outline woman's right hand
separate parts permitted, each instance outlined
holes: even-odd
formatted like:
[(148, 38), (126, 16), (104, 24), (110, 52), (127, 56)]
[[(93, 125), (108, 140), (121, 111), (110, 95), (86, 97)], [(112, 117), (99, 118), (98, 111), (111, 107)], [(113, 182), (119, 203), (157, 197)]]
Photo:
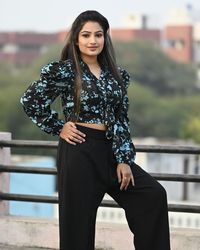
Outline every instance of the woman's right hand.
[(85, 140), (84, 138), (86, 135), (77, 129), (75, 123), (68, 121), (70, 122), (65, 123), (61, 131), (59, 136), (63, 139), (67, 141), (67, 142), (71, 144), (76, 145), (76, 143), (80, 143), (85, 142)]

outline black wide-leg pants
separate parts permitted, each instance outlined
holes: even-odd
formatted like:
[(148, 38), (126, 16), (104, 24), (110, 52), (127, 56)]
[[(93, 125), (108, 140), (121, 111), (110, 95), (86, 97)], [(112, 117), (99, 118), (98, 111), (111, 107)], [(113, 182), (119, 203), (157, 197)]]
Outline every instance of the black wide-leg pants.
[(95, 226), (97, 210), (105, 193), (107, 193), (124, 209), (128, 224), (131, 231), (134, 235), (134, 245), (136, 250), (170, 250), (168, 215), (166, 191), (159, 183), (139, 166), (134, 163), (131, 167), (135, 182), (135, 187), (130, 183), (127, 190), (120, 190), (120, 185), (118, 182), (116, 171), (117, 164), (112, 149), (112, 139), (106, 139), (105, 131), (100, 130), (77, 125), (79, 130), (86, 134), (86, 141), (80, 144), (74, 145), (68, 143), (60, 137), (57, 157), (58, 177), (59, 209), (59, 222), (60, 250), (94, 250), (95, 240)]

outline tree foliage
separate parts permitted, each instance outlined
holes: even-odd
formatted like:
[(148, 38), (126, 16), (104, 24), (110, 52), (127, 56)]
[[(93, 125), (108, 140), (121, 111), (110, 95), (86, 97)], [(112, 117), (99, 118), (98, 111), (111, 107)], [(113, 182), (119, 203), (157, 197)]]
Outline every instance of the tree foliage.
[(200, 115), (198, 116), (191, 116), (185, 121), (182, 124), (180, 132), (181, 137), (185, 138), (186, 139), (191, 139), (195, 141), (195, 142), (200, 144)]
[(200, 90), (197, 87), (197, 77), (196, 70), (191, 65), (183, 64), (178, 63), (172, 60), (163, 53), (160, 49), (149, 43), (138, 41), (139, 42), (119, 43), (120, 42), (115, 43), (115, 47), (117, 52), (117, 57), (119, 62), (126, 67), (132, 76), (132, 78), (139, 82), (144, 86), (150, 87), (158, 93), (163, 95), (188, 94), (192, 94)]
[[(117, 47), (117, 56), (119, 59), (119, 63), (131, 73), (133, 81), (130, 86), (128, 91), (129, 99), (129, 115), (132, 135), (141, 137), (148, 136), (165, 137), (184, 138), (189, 137), (194, 138), (192, 134), (188, 132), (190, 123), (197, 123), (193, 119), (199, 114), (200, 100), (197, 90), (194, 94), (195, 84), (193, 69), (187, 65), (179, 65), (173, 62), (164, 56), (162, 52), (148, 44), (129, 44), (115, 44)], [(13, 65), (4, 63), (0, 65), (0, 131), (7, 131), (12, 132), (12, 137), (16, 139), (48, 139), (46, 140), (58, 139), (43, 132), (33, 124), (23, 111), (22, 107), (19, 101), (26, 88), (35, 80), (39, 78), (40, 71), (42, 66), (51, 61), (58, 59), (61, 51), (61, 45), (50, 46), (48, 51), (30, 65), (18, 68)], [(55, 105), (56, 110), (60, 112), (60, 106), (58, 102)], [(180, 79), (184, 78), (184, 82)], [(180, 84), (185, 84), (184, 87)], [(187, 116), (190, 115), (190, 120)]]
[(193, 113), (194, 118), (196, 114), (199, 113), (200, 101), (199, 95), (188, 96), (186, 97), (178, 96), (164, 97), (157, 94), (150, 89), (145, 87), (140, 84), (136, 83), (132, 83), (129, 88), (128, 94), (129, 96), (129, 115), (131, 127), (131, 132), (132, 136), (140, 137), (151, 136), (162, 138), (183, 138), (183, 134), (179, 132), (183, 122), (188, 122), (188, 115)]
[[(23, 67), (18, 67), (12, 64), (0, 63), (3, 65), (0, 69), (0, 108), (0, 131), (8, 131), (12, 132), (13, 138), (18, 139), (54, 139), (54, 138), (41, 131), (28, 119), (26, 115), (23, 111), (20, 101), (21, 96), (31, 83), (33, 81), (39, 79), (41, 67), (51, 61), (59, 59), (60, 46), (54, 45), (48, 48), (50, 49), (30, 65), (26, 65)], [(55, 104), (59, 110), (59, 104)]]

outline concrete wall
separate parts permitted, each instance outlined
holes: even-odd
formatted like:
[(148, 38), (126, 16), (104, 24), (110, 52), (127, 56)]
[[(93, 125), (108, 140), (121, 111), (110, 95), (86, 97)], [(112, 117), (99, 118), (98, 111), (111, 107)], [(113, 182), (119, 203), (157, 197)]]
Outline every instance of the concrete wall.
[[(0, 216), (0, 244), (20, 246), (35, 247), (41, 247), (53, 249), (58, 249), (58, 221), (55, 219), (46, 219), (16, 216)], [(97, 249), (116, 250), (133, 250), (132, 240), (133, 240), (132, 234), (130, 232), (127, 225), (123, 224), (107, 223), (97, 223), (96, 232), (96, 245)], [(200, 230), (185, 229), (181, 229), (171, 228), (171, 240), (172, 250), (200, 250)]]

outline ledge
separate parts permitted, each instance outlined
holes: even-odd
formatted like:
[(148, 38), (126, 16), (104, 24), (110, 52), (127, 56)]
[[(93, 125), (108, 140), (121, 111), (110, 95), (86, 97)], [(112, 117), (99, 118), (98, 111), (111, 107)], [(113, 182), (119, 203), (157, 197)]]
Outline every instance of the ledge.
[[(16, 216), (0, 216), (0, 246), (4, 245), (6, 247), (0, 249), (9, 250), (15, 249), (18, 250), (34, 250), (41, 249), (45, 250), (49, 249), (54, 250), (58, 249), (58, 219), (48, 219), (28, 217)], [(96, 228), (96, 250), (104, 249), (105, 250), (133, 250), (133, 246), (132, 244), (133, 238), (131, 232), (126, 224), (106, 223), (98, 222)], [(172, 250), (200, 250), (200, 230), (192, 229), (187, 229), (171, 228), (171, 240)]]

